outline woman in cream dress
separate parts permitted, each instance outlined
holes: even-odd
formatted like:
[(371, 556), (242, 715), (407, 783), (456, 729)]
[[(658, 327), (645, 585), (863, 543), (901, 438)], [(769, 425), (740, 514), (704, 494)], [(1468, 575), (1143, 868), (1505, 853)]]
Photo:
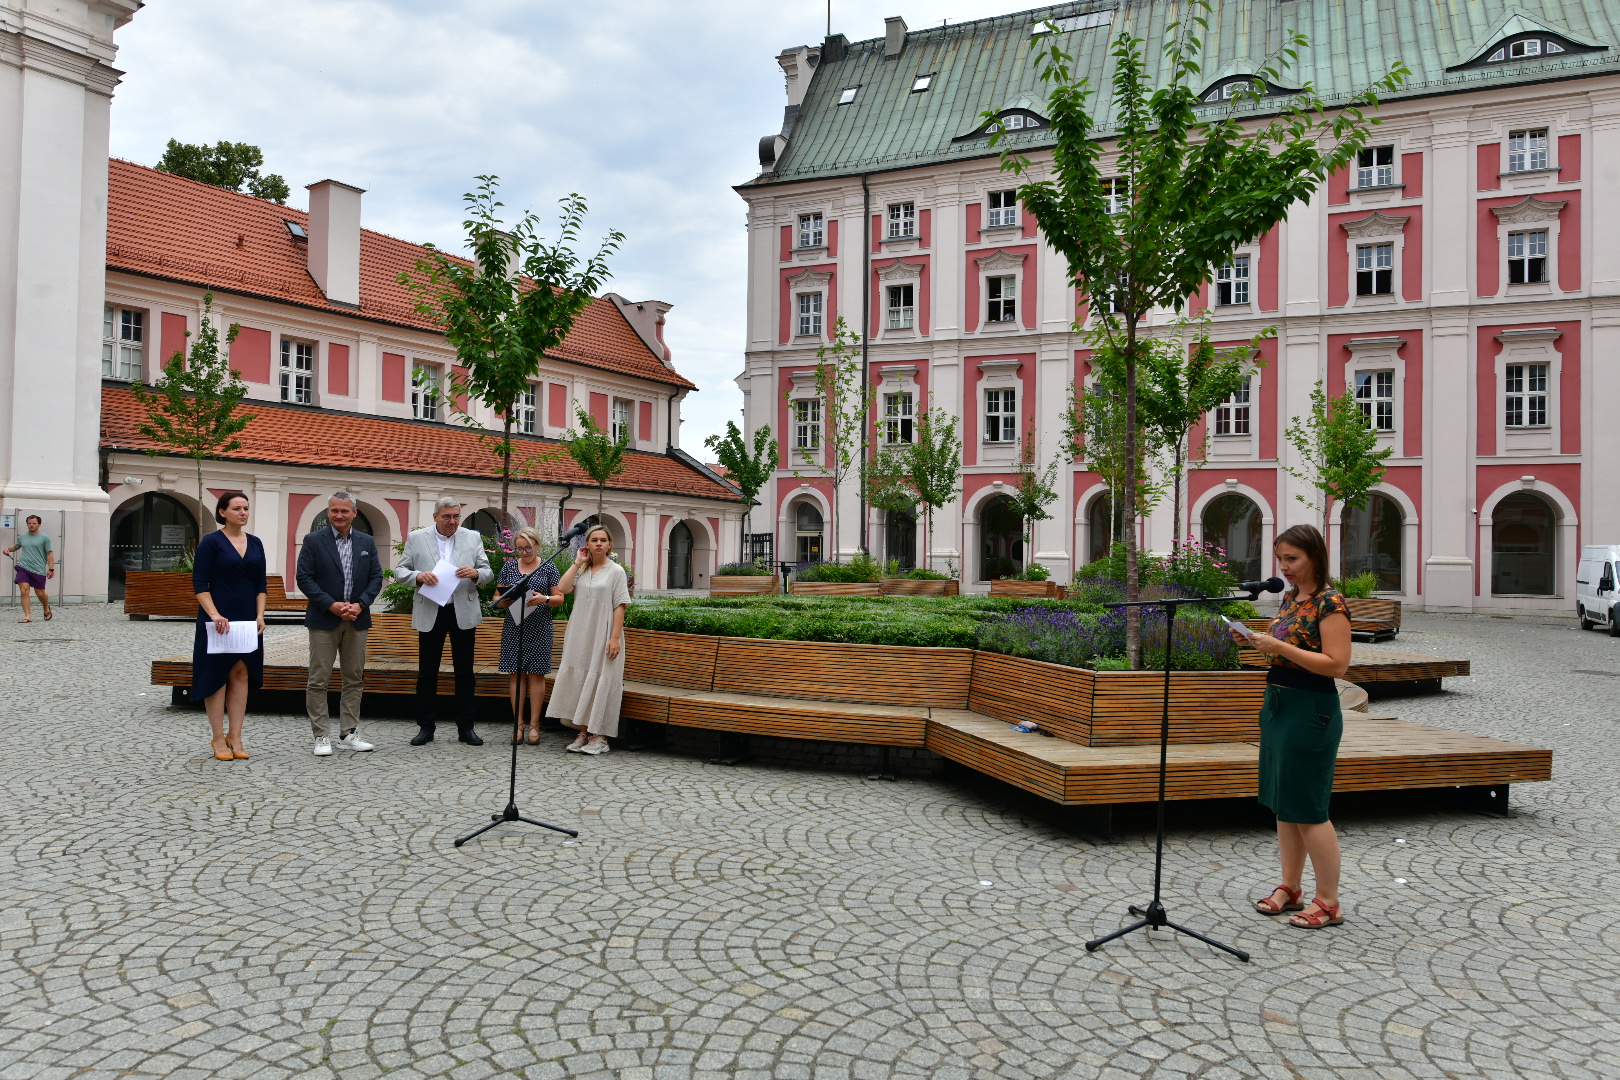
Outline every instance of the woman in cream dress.
[(617, 737), (624, 678), (623, 627), (630, 598), (625, 570), (609, 557), (612, 547), (611, 535), (601, 526), (590, 529), (575, 561), (555, 588), (558, 594), (577, 593), (567, 624), (563, 651), (547, 711), (549, 715), (580, 732), (568, 750), (593, 755), (609, 752), (608, 737)]

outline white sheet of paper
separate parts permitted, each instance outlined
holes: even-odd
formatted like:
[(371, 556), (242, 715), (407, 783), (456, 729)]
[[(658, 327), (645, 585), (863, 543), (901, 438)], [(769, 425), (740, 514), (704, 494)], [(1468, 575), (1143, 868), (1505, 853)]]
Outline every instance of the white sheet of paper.
[(527, 600), (540, 594), (533, 590), (529, 590), (523, 599), (513, 602), (508, 609), (511, 614), (514, 625), (521, 625), (528, 614), (539, 610), (542, 605), (531, 607), (527, 605)]
[(1250, 641), (1254, 640), (1255, 634), (1250, 628), (1240, 621), (1222, 616), (1228, 626)]
[(257, 620), (249, 621), (230, 621), (227, 634), (219, 634), (211, 624), (205, 631), (208, 654), (238, 654), (251, 653), (258, 648)]
[(437, 584), (430, 586), (419, 586), (418, 593), (440, 607), (447, 604), (462, 580), (454, 576), (458, 567), (447, 560), (442, 559), (430, 571), (437, 576)]

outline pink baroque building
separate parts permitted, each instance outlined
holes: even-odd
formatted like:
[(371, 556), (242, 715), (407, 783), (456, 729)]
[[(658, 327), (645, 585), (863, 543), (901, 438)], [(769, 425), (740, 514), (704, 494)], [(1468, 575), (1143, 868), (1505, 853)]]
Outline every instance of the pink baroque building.
[[(475, 434), (454, 421), (449, 402), (429, 388), (455, 366), (455, 354), (399, 281), (426, 249), (361, 227), (362, 190), (330, 179), (309, 185), (308, 213), (114, 159), (108, 169), (104, 296), (100, 305), (99, 472), (108, 503), (104, 542), (82, 553), (116, 600), (128, 569), (167, 569), (212, 523), (214, 495), (241, 489), (253, 500), (251, 530), (265, 539), (270, 571), (291, 577), (303, 537), (324, 522), (327, 494), (344, 488), (359, 499), (360, 523), (386, 551), (409, 531), (429, 524), (434, 502), (446, 494), (464, 499), (464, 525), (492, 534), (501, 526), (495, 460)], [(610, 292), (587, 307), (562, 345), (541, 359), (537, 376), (514, 416), (518, 458), (535, 462), (512, 489), (509, 526), (535, 524), (548, 536), (597, 507), (598, 491), (557, 442), (582, 408), (629, 447), (625, 470), (607, 487), (603, 516), (640, 589), (705, 589), (716, 563), (737, 557), (743, 504), (734, 488), (679, 448), (680, 402), (695, 386), (675, 369), (664, 336), (666, 302), (633, 302)], [(130, 381), (156, 379), (163, 360), (188, 349), (210, 291), (216, 327), (239, 326), (229, 357), (250, 390), (245, 408), (254, 414), (238, 450), (204, 464), (205, 505), (198, 507), (193, 462), (164, 452), (152, 457)], [(473, 402), (469, 412), (489, 430), (500, 430), (500, 418)]]
[[(1397, 60), (1413, 71), (1405, 89), (1385, 100), (1369, 149), (1279, 226), (1238, 251), (1190, 304), (1213, 313), (1219, 340), (1238, 344), (1275, 325), (1245, 389), (1205, 418), (1202, 467), (1191, 475), (1182, 509), (1192, 535), (1224, 545), (1246, 575), (1271, 571), (1270, 540), (1287, 525), (1314, 520), (1288, 465), (1287, 419), (1306, 411), (1314, 384), (1353, 393), (1393, 457), (1366, 511), (1334, 512), (1329, 543), (1342, 569), (1376, 572), (1386, 593), (1439, 610), (1570, 608), (1578, 545), (1620, 542), (1620, 424), (1620, 248), (1611, 237), (1620, 200), (1620, 3), (1511, 3), (1347, 5), (1331, 0), (1234, 0), (1222, 4), (1206, 38), (1207, 109), (1228, 109), (1233, 86), (1255, 84), (1265, 97), (1239, 109), (1263, 117), (1307, 80), (1331, 103), (1345, 101)], [(1076, 3), (917, 31), (890, 17), (882, 37), (851, 43), (841, 35), (780, 53), (788, 100), (781, 133), (761, 139), (759, 177), (737, 188), (750, 211), (749, 337), (743, 387), (749, 428), (769, 423), (781, 442), (782, 468), (764, 495), (783, 559), (872, 553), (957, 570), (970, 588), (1035, 559), (1061, 579), (1105, 550), (1110, 527), (1107, 490), (1082, 462), (1067, 466), (1060, 499), (1026, 551), (1004, 500), (1022, 433), (1033, 428), (1042, 464), (1061, 454), (1061, 424), (1071, 385), (1088, 375), (1087, 354), (1071, 325), (1087, 313), (988, 149), (983, 112), (999, 114), (1040, 171), (1051, 146), (1032, 54), (1036, 29), (1055, 19), (1065, 47), (1105, 90), (1109, 41), (1130, 33), (1157, 49), (1177, 5)], [(931, 403), (959, 415), (965, 444), (962, 501), (936, 521), (933, 549), (911, 517), (861, 509), (851, 483), (837, 507), (816, 463), (827, 442), (809, 371), (839, 315), (866, 334), (864, 362), (878, 402), (871, 419), (874, 442), (909, 440), (914, 414)], [(1284, 28), (1302, 29), (1315, 44), (1283, 84), (1255, 75)], [(1173, 541), (1168, 500), (1144, 524), (1144, 544), (1163, 552)]]

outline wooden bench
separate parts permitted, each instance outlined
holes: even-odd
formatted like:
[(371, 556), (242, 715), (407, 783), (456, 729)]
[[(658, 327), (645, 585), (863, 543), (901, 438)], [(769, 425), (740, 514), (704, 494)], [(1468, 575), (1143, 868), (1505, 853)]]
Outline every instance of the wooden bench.
[[(125, 575), (124, 611), (131, 619), (147, 619), (153, 617), (195, 618), (199, 610), (191, 574), (171, 571), (127, 571)], [(306, 609), (306, 600), (287, 597), (282, 575), (268, 574), (266, 580), (266, 613), (303, 613)]]
[(1015, 597), (1061, 599), (1065, 592), (1057, 582), (1049, 580), (1033, 581), (1010, 579), (1001, 579), (990, 582), (989, 595), (993, 597)]
[(271, 574), (267, 576), (266, 601), (266, 613), (297, 613), (301, 615), (307, 610), (307, 600), (300, 598), (291, 598), (287, 595), (283, 575)]
[(790, 595), (845, 596), (876, 597), (882, 595), (882, 585), (878, 582), (804, 582), (794, 581), (789, 584)]
[(710, 579), (710, 596), (743, 595), (773, 595), (780, 592), (780, 580), (778, 576), (748, 575), (725, 575), (715, 574)]

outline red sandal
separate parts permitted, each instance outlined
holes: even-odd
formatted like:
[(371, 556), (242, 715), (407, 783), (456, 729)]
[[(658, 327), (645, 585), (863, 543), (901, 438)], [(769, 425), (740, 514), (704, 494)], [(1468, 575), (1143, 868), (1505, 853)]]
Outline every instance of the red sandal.
[[(1254, 906), (1257, 911), (1268, 916), (1273, 916), (1292, 911), (1302, 911), (1305, 906), (1301, 901), (1302, 889), (1290, 889), (1284, 885), (1278, 885), (1268, 896), (1254, 900)], [(1277, 904), (1274, 899), (1277, 892), (1282, 892), (1287, 899), (1281, 904)]]
[(1342, 914), (1342, 904), (1326, 905), (1318, 898), (1313, 898), (1311, 905), (1316, 911), (1306, 910), (1289, 918), (1289, 925), (1304, 929), (1318, 929), (1343, 924), (1345, 920)]

